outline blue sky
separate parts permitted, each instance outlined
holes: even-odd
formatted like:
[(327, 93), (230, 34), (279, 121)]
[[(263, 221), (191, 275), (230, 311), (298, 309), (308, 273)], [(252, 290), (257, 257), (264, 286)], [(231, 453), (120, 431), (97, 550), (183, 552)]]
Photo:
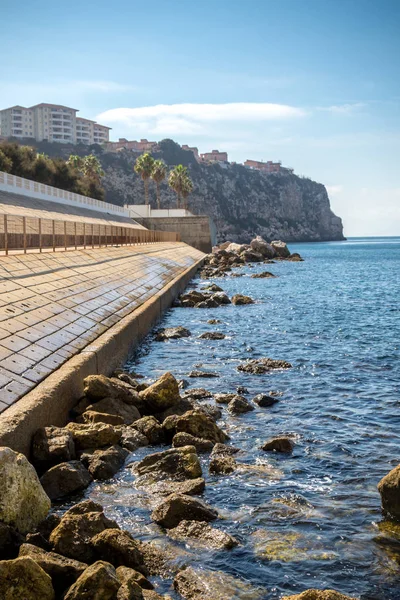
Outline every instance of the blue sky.
[(400, 35), (400, 1), (388, 0), (206, 0), (197, 3), (181, 0), (126, 1), (55, 4), (46, 0), (23, 0), (19, 3), (2, 0), (0, 49), (3, 60), (0, 78), (0, 107), (48, 102), (60, 103), (80, 109), (80, 115), (112, 126), (112, 139), (145, 137), (156, 140), (171, 137), (180, 143), (198, 146), (202, 152), (215, 148), (228, 151), (230, 159), (241, 163), (248, 158), (283, 161), (297, 172), (327, 185), (333, 209), (344, 219), (346, 235), (400, 235)]

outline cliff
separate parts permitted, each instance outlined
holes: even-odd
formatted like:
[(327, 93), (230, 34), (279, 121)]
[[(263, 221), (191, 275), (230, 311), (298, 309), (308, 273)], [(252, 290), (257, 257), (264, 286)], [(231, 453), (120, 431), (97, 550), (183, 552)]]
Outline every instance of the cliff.
[[(196, 214), (205, 214), (211, 216), (216, 224), (218, 243), (227, 239), (244, 243), (259, 235), (267, 239), (283, 239), (287, 241), (317, 241), (344, 240), (342, 220), (332, 212), (327, 192), (323, 184), (291, 174), (265, 174), (250, 170), (241, 165), (198, 164), (192, 152), (183, 150), (173, 140), (164, 140), (159, 144), (160, 151), (154, 154), (154, 158), (161, 158), (170, 166), (182, 163), (188, 167), (194, 184), (194, 191), (189, 198), (189, 209)], [(118, 153), (106, 153), (100, 146), (86, 147), (81, 145), (73, 147), (47, 143), (43, 148), (38, 144), (40, 150), (52, 155), (56, 152), (66, 157), (71, 153), (86, 154), (91, 151), (97, 154), (106, 173), (103, 182), (106, 193), (105, 201), (120, 205), (144, 203), (143, 181), (132, 171), (137, 155), (131, 151), (122, 151)], [(162, 208), (172, 208), (176, 206), (176, 196), (165, 181), (161, 186)], [(156, 206), (155, 186), (151, 182), (149, 187), (152, 206)]]

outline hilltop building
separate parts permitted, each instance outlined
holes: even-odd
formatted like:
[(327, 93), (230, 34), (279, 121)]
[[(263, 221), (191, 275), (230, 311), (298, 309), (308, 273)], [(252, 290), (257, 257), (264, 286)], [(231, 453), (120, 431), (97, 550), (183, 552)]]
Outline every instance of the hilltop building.
[(201, 161), (204, 162), (228, 162), (228, 154), (225, 152), (221, 152), (218, 150), (213, 150), (210, 152), (201, 154)]
[(50, 142), (67, 143), (103, 144), (109, 140), (109, 127), (99, 124), (94, 121), (75, 116), (79, 110), (61, 105), (42, 103), (28, 108), (17, 105), (0, 111), (0, 134), (5, 137), (26, 138), (32, 138), (39, 142), (45, 140)]
[(293, 173), (293, 169), (285, 167), (282, 167), (281, 162), (277, 162), (269, 161), (266, 162), (253, 160), (247, 160), (244, 162), (244, 166), (250, 169), (257, 170), (268, 173), (274, 173), (278, 172), (285, 173)]
[(142, 139), (139, 141), (130, 141), (124, 138), (119, 138), (118, 142), (108, 142), (105, 147), (108, 152), (117, 152), (123, 150), (131, 150), (137, 152), (149, 152), (157, 150), (158, 146), (158, 143), (154, 141), (149, 141), (146, 139)]
[(200, 160), (199, 152), (197, 147), (191, 147), (185, 144), (181, 146), (183, 150), (190, 151), (194, 154), (195, 159), (199, 162)]

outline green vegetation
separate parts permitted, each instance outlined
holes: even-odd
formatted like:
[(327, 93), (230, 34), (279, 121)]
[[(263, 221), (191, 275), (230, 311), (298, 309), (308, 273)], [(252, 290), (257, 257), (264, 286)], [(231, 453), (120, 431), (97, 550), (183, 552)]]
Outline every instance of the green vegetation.
[(160, 195), (160, 183), (166, 178), (167, 172), (167, 167), (163, 160), (155, 160), (153, 166), (151, 177), (155, 182), (156, 186), (157, 206), (158, 210), (161, 208)]
[(104, 199), (104, 191), (100, 181), (103, 174), (99, 160), (93, 155), (82, 157), (72, 156), (66, 161), (61, 158), (51, 158), (44, 154), (37, 153), (35, 149), (29, 146), (22, 146), (14, 142), (2, 142), (0, 146), (0, 170), (8, 173), (72, 192), (102, 200)]
[(149, 179), (152, 175), (154, 164), (154, 159), (149, 153), (145, 153), (137, 158), (134, 168), (135, 172), (139, 174), (144, 182), (145, 196), (145, 204), (148, 205), (149, 203), (149, 194), (148, 185)]
[(181, 197), (185, 198), (184, 199), (184, 208), (188, 207), (187, 206), (187, 198), (193, 189), (193, 185), (188, 173), (188, 169), (182, 165), (177, 165), (174, 169), (170, 171), (168, 182), (171, 188), (176, 192), (177, 196), (177, 208), (181, 208)]

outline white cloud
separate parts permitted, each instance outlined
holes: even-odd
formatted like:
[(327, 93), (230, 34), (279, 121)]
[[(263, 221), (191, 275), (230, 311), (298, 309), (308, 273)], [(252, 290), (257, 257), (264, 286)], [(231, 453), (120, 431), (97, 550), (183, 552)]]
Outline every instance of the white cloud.
[(167, 135), (193, 133), (204, 133), (204, 128), (208, 126), (215, 127), (216, 123), (235, 124), (241, 124), (290, 119), (302, 117), (308, 114), (302, 109), (287, 105), (267, 103), (244, 103), (208, 104), (182, 104), (160, 105), (132, 108), (117, 108), (102, 113), (96, 117), (98, 121), (113, 125), (122, 125), (129, 130), (136, 131), (146, 131), (152, 134)]
[(354, 113), (365, 107), (367, 104), (359, 102), (358, 103), (338, 105), (334, 105), (326, 107), (318, 107), (318, 110), (321, 111), (329, 112), (333, 114), (342, 115), (349, 115)]

